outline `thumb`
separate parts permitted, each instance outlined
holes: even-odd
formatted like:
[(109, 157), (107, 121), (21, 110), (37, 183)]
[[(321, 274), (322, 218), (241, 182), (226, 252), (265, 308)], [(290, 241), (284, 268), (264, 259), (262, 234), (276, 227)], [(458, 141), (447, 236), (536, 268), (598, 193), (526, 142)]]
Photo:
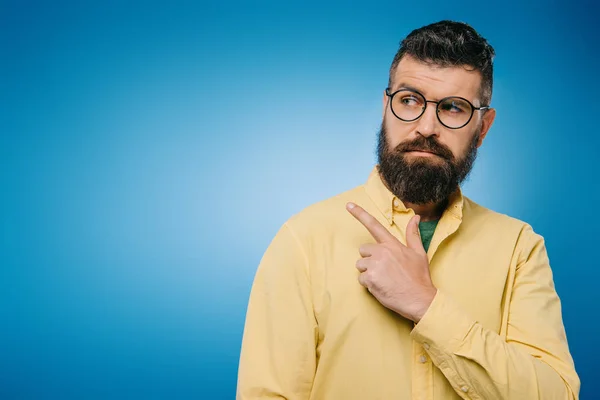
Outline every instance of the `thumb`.
[(420, 252), (425, 253), (425, 250), (423, 246), (419, 229), (420, 215), (415, 215), (409, 222), (407, 226), (406, 235), (407, 247)]

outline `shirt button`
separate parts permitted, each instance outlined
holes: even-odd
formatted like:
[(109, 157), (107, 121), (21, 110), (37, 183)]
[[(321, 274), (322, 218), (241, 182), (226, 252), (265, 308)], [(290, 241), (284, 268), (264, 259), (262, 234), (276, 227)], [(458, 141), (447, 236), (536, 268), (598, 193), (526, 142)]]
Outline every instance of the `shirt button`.
[(468, 392), (469, 388), (466, 386), (462, 386), (461, 389), (461, 391), (465, 392), (464, 393)]
[(423, 346), (426, 350), (429, 350), (430, 349), (430, 345), (428, 343), (424, 343)]
[(426, 363), (427, 361), (427, 357), (423, 355), (421, 355), (419, 359), (420, 362), (422, 363)]

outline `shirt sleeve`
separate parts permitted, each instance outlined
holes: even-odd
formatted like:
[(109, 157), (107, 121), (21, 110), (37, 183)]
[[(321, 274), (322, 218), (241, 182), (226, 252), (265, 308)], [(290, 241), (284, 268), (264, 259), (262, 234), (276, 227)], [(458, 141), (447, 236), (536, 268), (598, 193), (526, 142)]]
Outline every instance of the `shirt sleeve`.
[(514, 281), (508, 305), (508, 317), (505, 337), (484, 327), (470, 316), (444, 292), (439, 290), (430, 307), (411, 333), (412, 338), (422, 344), (436, 366), (441, 370), (458, 394), (465, 399), (578, 399), (580, 384), (568, 346), (562, 318), (560, 301), (555, 288), (543, 238), (534, 233), (528, 225), (521, 234), (519, 241), (522, 247), (514, 275)]
[(313, 310), (307, 259), (298, 241), (287, 225), (283, 225), (270, 244), (259, 264), (250, 294), (242, 342), (238, 374), (237, 400), (264, 399), (309, 399), (316, 368), (316, 343), (318, 335), (317, 325)]

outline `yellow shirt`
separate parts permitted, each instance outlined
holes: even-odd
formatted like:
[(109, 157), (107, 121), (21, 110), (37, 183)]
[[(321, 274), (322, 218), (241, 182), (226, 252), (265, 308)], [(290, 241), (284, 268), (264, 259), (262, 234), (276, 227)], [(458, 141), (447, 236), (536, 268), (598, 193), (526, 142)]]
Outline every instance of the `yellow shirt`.
[(306, 208), (283, 224), (263, 256), (257, 271), (250, 295), (239, 365), (237, 399), (321, 399), (330, 400), (421, 399), (576, 399), (579, 395), (580, 382), (569, 351), (561, 314), (561, 305), (555, 289), (543, 238), (525, 223), (482, 207), (463, 195), (460, 189), (453, 195), (437, 226), (428, 251), (432, 281), (439, 290), (429, 309), (417, 325), (381, 305), (357, 280), (359, 273), (355, 267), (361, 243), (376, 243), (369, 233), (345, 208), (347, 202), (355, 202), (375, 217), (405, 245), (405, 229), (414, 211), (405, 207), (385, 186), (374, 168), (365, 184)]

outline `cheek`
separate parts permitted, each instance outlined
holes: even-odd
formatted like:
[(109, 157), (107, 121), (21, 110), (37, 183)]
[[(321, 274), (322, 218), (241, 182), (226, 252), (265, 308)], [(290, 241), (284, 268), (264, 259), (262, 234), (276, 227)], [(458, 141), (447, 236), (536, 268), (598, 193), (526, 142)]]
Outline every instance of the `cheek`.
[(393, 149), (403, 142), (409, 140), (411, 134), (414, 130), (414, 123), (405, 123), (401, 121), (397, 120), (391, 120), (388, 118), (384, 123), (386, 128), (387, 140), (390, 148)]
[(452, 138), (450, 143), (448, 143), (449, 148), (451, 149), (457, 159), (465, 157), (468, 151), (469, 151), (477, 133), (471, 130), (472, 131), (459, 132)]

